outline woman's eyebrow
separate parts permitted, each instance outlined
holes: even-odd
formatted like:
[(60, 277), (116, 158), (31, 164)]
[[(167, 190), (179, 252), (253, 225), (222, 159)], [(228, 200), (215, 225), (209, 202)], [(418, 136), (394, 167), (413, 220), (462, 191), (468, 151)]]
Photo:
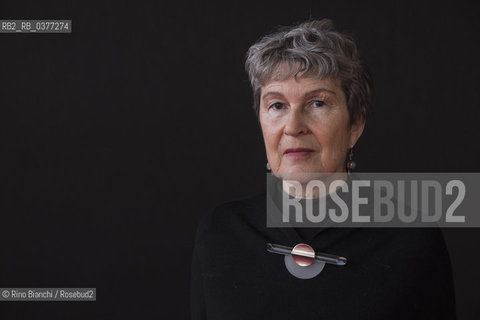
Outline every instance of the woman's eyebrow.
[(267, 97), (272, 95), (276, 96), (280, 96), (283, 97), (283, 94), (279, 92), (273, 91), (269, 91), (262, 95), (262, 100), (263, 100)]
[(326, 88), (320, 88), (308, 92), (304, 94), (304, 97), (306, 97), (317, 94), (317, 93), (326, 92), (333, 94), (335, 97), (336, 95), (337, 94), (333, 91)]
[[(319, 88), (305, 93), (304, 96), (305, 97), (317, 94), (317, 93), (326, 92), (327, 92), (336, 96), (336, 93), (333, 91), (329, 89), (325, 88)], [(275, 91), (269, 91), (262, 95), (262, 100), (263, 100), (268, 97), (273, 95), (274, 96), (279, 96), (283, 97), (283, 95), (281, 92)]]

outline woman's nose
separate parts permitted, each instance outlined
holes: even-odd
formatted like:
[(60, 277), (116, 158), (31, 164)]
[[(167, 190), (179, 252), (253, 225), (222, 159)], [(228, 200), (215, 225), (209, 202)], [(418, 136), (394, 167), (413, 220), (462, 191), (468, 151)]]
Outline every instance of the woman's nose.
[(298, 110), (292, 109), (288, 114), (286, 118), (286, 121), (284, 129), (284, 134), (291, 136), (296, 136), (305, 134), (309, 132), (308, 128), (301, 110), (296, 109)]

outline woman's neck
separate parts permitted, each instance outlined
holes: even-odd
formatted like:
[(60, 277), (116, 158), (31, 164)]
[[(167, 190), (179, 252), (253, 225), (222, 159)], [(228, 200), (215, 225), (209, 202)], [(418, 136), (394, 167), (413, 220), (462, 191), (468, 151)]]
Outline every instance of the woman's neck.
[(303, 174), (292, 174), (288, 175), (288, 179), (282, 179), (282, 185), (284, 192), (296, 198), (302, 198), (309, 199), (323, 197), (327, 196), (334, 192), (339, 188), (346, 183), (347, 176), (347, 172), (340, 172), (336, 173), (322, 174), (317, 173), (309, 174), (301, 173)]

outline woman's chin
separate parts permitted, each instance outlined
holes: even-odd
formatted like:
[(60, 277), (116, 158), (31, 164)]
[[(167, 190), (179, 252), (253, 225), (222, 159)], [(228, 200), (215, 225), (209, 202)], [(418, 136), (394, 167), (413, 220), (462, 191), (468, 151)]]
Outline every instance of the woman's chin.
[(292, 180), (299, 181), (300, 183), (309, 181), (317, 178), (323, 174), (318, 168), (314, 168), (306, 167), (294, 166), (296, 167), (290, 167), (286, 169), (280, 170), (277, 175), (284, 180)]
[(278, 171), (275, 175), (280, 178), (284, 180), (292, 180), (297, 181), (301, 183), (307, 183), (312, 180), (331, 180), (332, 176), (338, 179), (342, 179), (345, 173), (339, 172), (334, 172), (336, 170), (326, 171), (322, 168), (304, 167), (296, 166), (294, 167), (290, 167), (286, 169), (282, 169)]

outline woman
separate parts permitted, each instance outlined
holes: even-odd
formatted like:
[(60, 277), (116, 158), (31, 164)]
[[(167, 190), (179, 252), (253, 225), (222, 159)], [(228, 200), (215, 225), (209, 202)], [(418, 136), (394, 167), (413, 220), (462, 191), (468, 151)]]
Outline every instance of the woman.
[[(191, 299), (192, 319), (439, 319), (455, 319), (453, 290), (449, 259), (440, 233), (437, 229), (323, 228), (267, 228), (266, 223), (266, 194), (221, 205), (205, 215), (198, 227), (193, 257)], [(370, 107), (371, 93), (371, 78), (360, 58), (354, 41), (346, 35), (335, 30), (330, 20), (308, 22), (267, 35), (249, 49), (246, 64), (253, 91), (254, 105), (262, 130), (268, 161), (267, 166), (278, 179), (285, 180), (294, 175), (303, 185), (308, 182), (310, 173), (321, 173), (328, 185), (330, 176), (346, 178), (346, 172), (354, 167), (351, 151), (362, 133)], [(302, 277), (289, 267), (287, 260), (264, 249), (267, 243), (280, 244), (291, 248), (302, 242), (317, 252), (329, 252), (348, 257), (348, 263), (343, 266), (328, 265), (313, 276)], [(302, 193), (302, 197), (319, 196)]]

